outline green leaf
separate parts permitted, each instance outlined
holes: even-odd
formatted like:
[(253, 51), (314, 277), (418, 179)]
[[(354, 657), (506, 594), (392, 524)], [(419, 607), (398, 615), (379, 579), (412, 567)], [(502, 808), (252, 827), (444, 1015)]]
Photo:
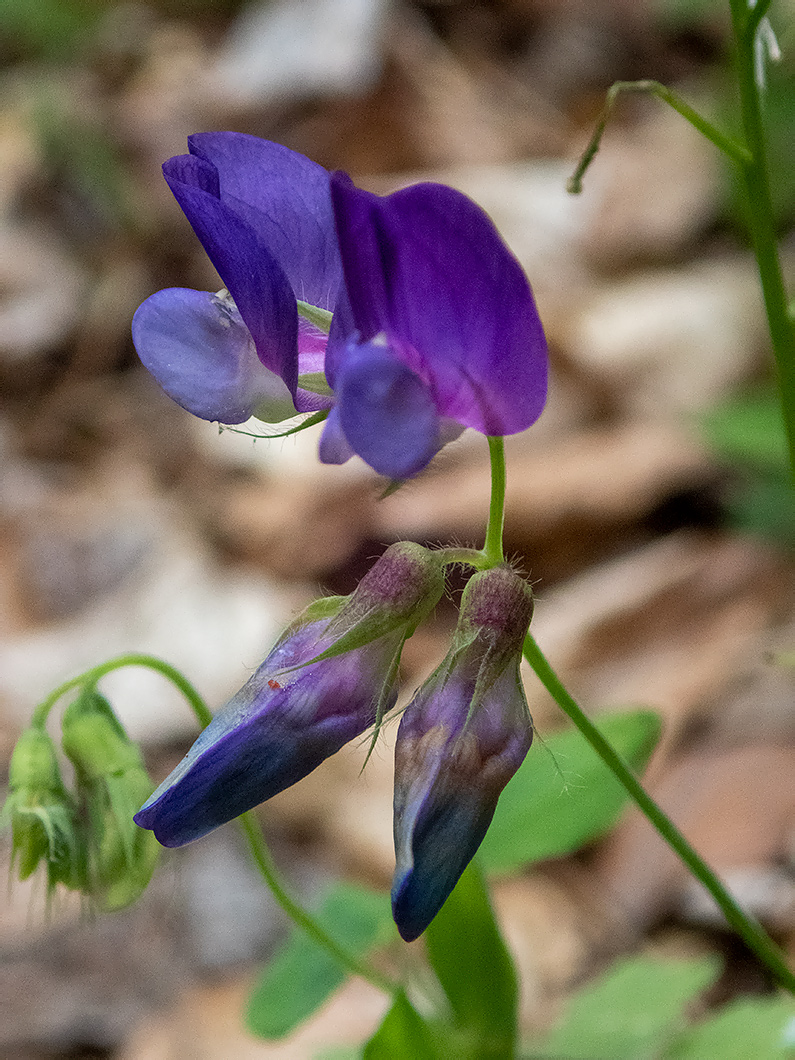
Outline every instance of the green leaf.
[[(346, 978), (348, 972), (335, 959), (303, 932), (296, 928), (266, 968), (249, 999), (245, 1018), (248, 1029), (257, 1036), (268, 1039), (282, 1038), (314, 1012)], [(387, 941), (394, 931), (387, 894), (340, 882), (330, 890), (317, 914), (317, 919), (332, 936), (350, 952), (358, 956)]]
[(742, 531), (761, 535), (791, 547), (795, 544), (795, 498), (789, 477), (789, 463), (779, 399), (774, 389), (766, 387), (735, 398), (712, 409), (701, 417), (701, 426), (707, 440), (718, 456), (739, 466), (742, 472), (727, 488), (725, 502), (729, 524)]
[[(628, 799), (627, 793), (577, 730), (568, 730), (536, 744), (501, 796), (492, 823), (480, 849), (479, 860), (487, 872), (506, 873), (533, 862), (567, 854), (608, 831), (617, 820)], [(661, 721), (649, 710), (599, 715), (598, 727), (633, 769), (639, 773), (644, 768), (659, 738)]]
[(788, 467), (788, 457), (779, 398), (773, 388), (764, 388), (734, 398), (711, 409), (701, 417), (702, 428), (709, 443), (717, 453), (727, 459), (769, 471), (786, 471)]
[(722, 1060), (784, 1060), (795, 1056), (795, 1003), (790, 996), (739, 1001), (723, 1009), (717, 1016), (685, 1032), (664, 1055), (667, 1060), (703, 1060), (708, 1057), (718, 1057)]
[(513, 1055), (517, 1026), (518, 983), (513, 963), (496, 923), (483, 877), (476, 863), (472, 861), (425, 934), (428, 958), (449, 1000), (457, 1024), (468, 1031), (479, 1044), (477, 1055), (481, 1057), (509, 1057)]
[(437, 1051), (434, 1033), (431, 1028), (410, 1003), (402, 990), (396, 996), (393, 1004), (377, 1032), (365, 1046), (362, 1055), (362, 1060), (435, 1060), (440, 1060), (440, 1055)]
[[(600, 980), (584, 989), (571, 1002), (562, 1023), (548, 1036), (540, 1053), (548, 1060), (640, 1060), (659, 1055), (660, 1050), (683, 1025), (688, 1004), (716, 979), (720, 971), (719, 961), (710, 958), (697, 961), (675, 961), (643, 956), (627, 960), (613, 966)], [(702, 1059), (708, 1056), (725, 1060), (725, 1055), (720, 1052), (701, 1054)], [(746, 1052), (746, 1058), (756, 1055)]]

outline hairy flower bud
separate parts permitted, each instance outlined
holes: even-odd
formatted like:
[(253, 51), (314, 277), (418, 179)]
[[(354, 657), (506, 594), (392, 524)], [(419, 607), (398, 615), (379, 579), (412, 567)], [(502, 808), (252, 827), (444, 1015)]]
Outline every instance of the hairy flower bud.
[(402, 937), (409, 942), (419, 936), (438, 912), (481, 843), (494, 814), (499, 795), (523, 761), (532, 741), (532, 725), (519, 672), (522, 644), (533, 612), (530, 586), (506, 566), (473, 575), (464, 591), (458, 623), (448, 656), (417, 693), (403, 715), (396, 742), (394, 816), (396, 867), (392, 892), (393, 914)]
[(55, 745), (44, 729), (30, 728), (21, 735), (12, 754), (9, 773), (9, 794), (2, 811), (2, 821), (10, 823), (12, 831), (12, 856), (19, 880), (30, 877), (42, 861), (46, 866), (48, 892), (59, 883), (73, 889), (80, 889), (84, 886), (85, 855), (74, 803), (62, 782)]
[(111, 910), (123, 908), (138, 898), (149, 882), (159, 854), (159, 848), (153, 837), (134, 826), (133, 815), (153, 786), (144, 767), (139, 749), (129, 738), (106, 699), (93, 688), (88, 688), (66, 709), (63, 719), (63, 749), (75, 767), (78, 799), (86, 819), (88, 855), (88, 890), (104, 909)]
[(173, 848), (195, 840), (302, 779), (342, 746), (379, 721), (396, 700), (396, 669), (404, 640), (439, 599), (444, 585), (443, 567), (434, 554), (412, 543), (399, 543), (387, 550), (349, 597), (317, 600), (290, 626), (249, 681), (214, 718), (180, 764), (146, 802), (134, 819), (143, 828), (152, 829), (160, 843)]

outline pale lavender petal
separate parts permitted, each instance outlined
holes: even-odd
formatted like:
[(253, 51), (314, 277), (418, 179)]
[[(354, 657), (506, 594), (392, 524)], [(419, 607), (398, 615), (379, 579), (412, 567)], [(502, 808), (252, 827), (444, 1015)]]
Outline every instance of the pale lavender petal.
[(189, 412), (203, 419), (230, 424), (240, 423), (249, 418), (258, 406), (267, 406), (275, 420), (294, 413), (293, 401), (283, 381), (259, 361), (249, 330), (231, 301), (218, 295), (186, 289), (176, 288), (161, 291), (148, 298), (134, 314), (132, 326), (133, 341), (141, 361), (170, 397)]

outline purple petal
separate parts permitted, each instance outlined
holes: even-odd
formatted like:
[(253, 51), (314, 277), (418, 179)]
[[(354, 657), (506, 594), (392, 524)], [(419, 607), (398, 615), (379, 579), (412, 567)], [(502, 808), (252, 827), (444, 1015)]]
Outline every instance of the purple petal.
[[(442, 185), (420, 184), (382, 198), (355, 188), (345, 177), (332, 176), (332, 194), (347, 291), (355, 326), (364, 342), (382, 333), (397, 356), (428, 385), (438, 413), (488, 434), (511, 434), (525, 429), (540, 416), (546, 396), (547, 359), (546, 342), (528, 281), (487, 215), (463, 194)], [(335, 340), (329, 347), (329, 374), (333, 379), (350, 350)]]
[(341, 272), (327, 171), (309, 159), (281, 145), (236, 132), (213, 132), (190, 136), (188, 142), (191, 155), (210, 162), (217, 173), (220, 198), (254, 229), (288, 276), (297, 298), (333, 310), (341, 279)]
[[(375, 721), (377, 704), (392, 659), (400, 641), (400, 634), (384, 637), (356, 650), (290, 671), (285, 669), (310, 659), (330, 645), (323, 635), (328, 619), (298, 628), (280, 641), (254, 675), (208, 725), (181, 763), (150, 797), (134, 818), (139, 826), (153, 830), (159, 842), (168, 847), (180, 846), (199, 838), (303, 778), (347, 742), (364, 732)], [(386, 698), (387, 709), (393, 705), (396, 693), (391, 689)]]
[(282, 380), (263, 365), (257, 356), (251, 336), (240, 315), (228, 299), (205, 292), (177, 288), (160, 291), (148, 298), (134, 314), (132, 326), (133, 340), (140, 359), (168, 395), (182, 407), (200, 418), (230, 424), (243, 422), (265, 403), (270, 411), (269, 419), (278, 420), (295, 412), (291, 396)]
[(388, 350), (381, 346), (371, 343), (349, 349), (336, 381), (336, 393), (339, 423), (347, 441), (354, 451), (379, 473), (394, 479), (409, 478), (426, 466), (439, 448), (439, 419), (429, 390), (420, 378)]
[(297, 380), (297, 311), (293, 292), (285, 273), (252, 227), (213, 193), (215, 182), (210, 164), (194, 156), (178, 156), (165, 163), (163, 171), (170, 188), (235, 302), (242, 318), (252, 335), (258, 355), (265, 366), (281, 376), (291, 393), (295, 392)]
[(337, 465), (343, 464), (354, 455), (354, 453), (345, 436), (340, 425), (338, 408), (334, 407), (330, 412), (325, 424), (319, 445), (319, 457), (322, 463)]
[(427, 683), (403, 714), (396, 744), (394, 824), (396, 863), (392, 892), (393, 915), (402, 937), (408, 942), (418, 937), (438, 912), (481, 843), (492, 820), (499, 796), (526, 756), (533, 735), (516, 661), (505, 669), (469, 719), (469, 710), (478, 673), (467, 666), (448, 674), (442, 667)]

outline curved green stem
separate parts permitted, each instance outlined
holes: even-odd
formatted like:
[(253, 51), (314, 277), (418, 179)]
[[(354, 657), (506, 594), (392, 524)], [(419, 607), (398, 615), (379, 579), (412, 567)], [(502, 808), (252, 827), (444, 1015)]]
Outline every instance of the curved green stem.
[(662, 837), (677, 854), (697, 879), (709, 892), (729, 923), (785, 989), (795, 994), (795, 975), (787, 965), (784, 955), (755, 919), (746, 915), (715, 874), (700, 857), (686, 839), (646, 791), (626, 764), (565, 688), (541, 651), (532, 635), (528, 634), (524, 646), (524, 656), (549, 693), (578, 729)]
[(750, 160), (751, 156), (747, 149), (719, 130), (675, 93), (661, 83), (652, 80), (616, 81), (608, 91), (605, 103), (594, 132), (578, 163), (574, 173), (567, 183), (567, 190), (572, 194), (579, 194), (582, 190), (582, 180), (599, 149), (604, 132), (619, 94), (630, 91), (647, 93), (655, 96), (673, 108), (735, 163), (741, 164)]
[(42, 728), (46, 723), (50, 711), (60, 698), (73, 689), (85, 685), (95, 684), (99, 679), (115, 670), (129, 666), (138, 666), (148, 668), (158, 672), (178, 688), (185, 697), (203, 728), (212, 720), (212, 715), (199, 693), (180, 671), (157, 657), (141, 653), (128, 653), (101, 664), (60, 685), (36, 707), (31, 720), (32, 726)]
[(248, 843), (251, 854), (259, 872), (279, 905), (293, 922), (351, 973), (364, 979), (380, 990), (392, 994), (397, 993), (399, 986), (383, 974), (359, 960), (329, 935), (317, 921), (291, 897), (284, 885), (276, 868), (257, 821), (253, 813), (249, 812), (238, 817), (238, 823)]
[[(250, 812), (241, 816), (238, 820), (258, 870), (279, 905), (296, 925), (350, 972), (366, 980), (376, 987), (389, 993), (395, 993), (399, 987), (378, 971), (370, 967), (348, 951), (327, 933), (323, 927), (300, 905), (291, 897), (278, 873), (255, 816)], [(86, 685), (92, 685), (111, 672), (127, 666), (141, 666), (159, 673), (177, 687), (185, 697), (203, 729), (212, 721), (212, 714), (201, 695), (180, 671), (157, 657), (139, 653), (129, 653), (103, 663), (58, 686), (35, 710), (31, 722), (34, 727), (43, 728), (50, 712), (60, 698), (73, 689)]]
[(491, 493), (488, 523), (486, 533), (483, 554), (487, 566), (496, 566), (504, 562), (503, 541), (504, 514), (506, 486), (506, 471), (504, 445), (504, 439), (500, 436), (488, 436), (488, 441), (491, 465)]

